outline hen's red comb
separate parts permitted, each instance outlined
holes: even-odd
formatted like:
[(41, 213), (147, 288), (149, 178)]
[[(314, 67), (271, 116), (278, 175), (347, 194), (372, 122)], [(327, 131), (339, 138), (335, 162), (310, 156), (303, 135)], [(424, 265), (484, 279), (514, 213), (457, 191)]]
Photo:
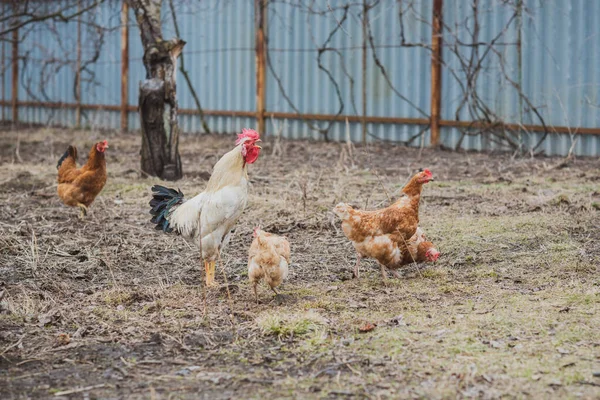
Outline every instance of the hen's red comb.
[(241, 134), (238, 134), (238, 138), (235, 143), (237, 145), (241, 143), (244, 139), (248, 138), (254, 141), (259, 140), (260, 136), (258, 132), (252, 129), (243, 128)]
[(422, 172), (426, 173), (424, 174), (430, 177), (432, 176), (432, 174), (430, 170), (428, 169), (424, 169), (424, 171)]

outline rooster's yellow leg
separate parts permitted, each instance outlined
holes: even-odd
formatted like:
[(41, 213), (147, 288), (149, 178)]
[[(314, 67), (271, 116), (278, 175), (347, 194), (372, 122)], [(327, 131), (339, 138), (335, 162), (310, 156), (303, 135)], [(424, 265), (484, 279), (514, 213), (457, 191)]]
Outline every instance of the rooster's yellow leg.
[(206, 277), (206, 285), (209, 286), (215, 286), (216, 284), (215, 279), (216, 261), (206, 261), (204, 262)]

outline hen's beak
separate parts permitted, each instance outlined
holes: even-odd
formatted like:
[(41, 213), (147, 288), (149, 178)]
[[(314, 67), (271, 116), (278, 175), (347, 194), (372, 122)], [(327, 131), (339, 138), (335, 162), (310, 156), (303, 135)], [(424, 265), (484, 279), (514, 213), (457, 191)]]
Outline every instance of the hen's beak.
[[(256, 147), (260, 149), (262, 149), (262, 147), (258, 145), (255, 144), (255, 148)], [(255, 142), (255, 143), (263, 141), (261, 139), (257, 139)]]

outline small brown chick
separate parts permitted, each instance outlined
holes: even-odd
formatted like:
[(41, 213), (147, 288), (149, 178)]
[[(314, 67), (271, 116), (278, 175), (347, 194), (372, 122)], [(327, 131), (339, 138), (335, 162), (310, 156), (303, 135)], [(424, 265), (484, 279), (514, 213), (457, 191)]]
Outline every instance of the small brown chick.
[(254, 231), (254, 239), (250, 247), (248, 263), (248, 271), (249, 279), (253, 286), (253, 290), (258, 303), (257, 284), (263, 278), (273, 291), (278, 294), (275, 288), (278, 287), (287, 276), (290, 259), (290, 244), (286, 238), (265, 232), (257, 227)]

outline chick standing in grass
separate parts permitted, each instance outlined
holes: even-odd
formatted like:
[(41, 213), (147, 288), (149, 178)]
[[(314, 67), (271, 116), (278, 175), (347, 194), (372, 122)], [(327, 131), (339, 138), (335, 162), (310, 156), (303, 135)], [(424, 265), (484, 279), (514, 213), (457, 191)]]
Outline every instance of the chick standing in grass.
[(290, 260), (290, 244), (286, 238), (265, 232), (257, 227), (254, 230), (254, 239), (250, 247), (248, 263), (248, 271), (249, 279), (253, 286), (253, 290), (258, 303), (257, 285), (260, 280), (264, 278), (266, 282), (277, 295), (276, 289), (288, 275), (288, 268)]

